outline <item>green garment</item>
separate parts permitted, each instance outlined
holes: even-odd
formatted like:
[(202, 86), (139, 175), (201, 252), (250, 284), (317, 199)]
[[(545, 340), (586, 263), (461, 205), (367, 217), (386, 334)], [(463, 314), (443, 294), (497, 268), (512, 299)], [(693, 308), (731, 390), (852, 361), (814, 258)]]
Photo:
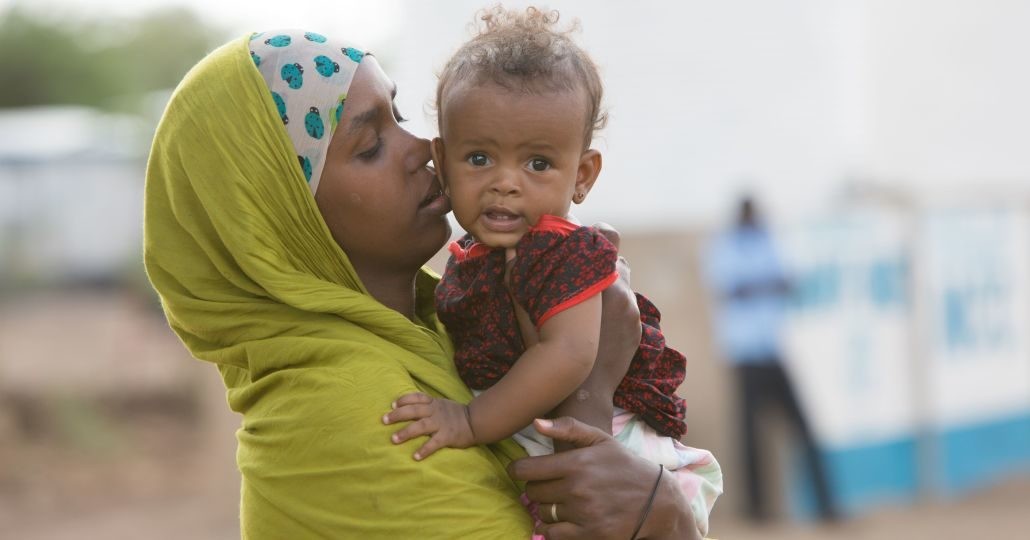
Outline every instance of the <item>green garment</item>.
[(253, 64), (245, 37), (223, 46), (201, 61), (177, 88), (159, 126), (148, 165), (145, 198), (145, 261), (149, 278), (160, 295), (169, 324), (196, 358), (217, 364), (226, 385), (229, 407), (242, 415), (237, 460), (243, 479), (241, 509), (242, 533), (245, 538), (528, 538), (533, 524), (519, 502), (519, 487), (507, 477), (504, 466), (524, 453), (513, 441), (463, 450), (442, 449), (422, 463), (410, 457), (426, 438), (395, 446), (388, 438), (399, 427), (382, 425), (381, 418), (396, 397), (414, 390), (467, 403), (472, 397), (455, 372), (452, 347), (434, 313), (432, 296), (438, 277), (424, 268), (417, 277), (418, 316), (422, 326), (373, 300), (322, 220), (265, 82)]

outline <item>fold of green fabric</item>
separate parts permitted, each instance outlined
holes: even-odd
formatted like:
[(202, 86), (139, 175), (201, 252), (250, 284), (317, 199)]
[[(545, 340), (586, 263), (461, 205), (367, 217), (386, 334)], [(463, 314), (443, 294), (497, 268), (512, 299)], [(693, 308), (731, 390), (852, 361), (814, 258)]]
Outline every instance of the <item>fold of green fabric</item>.
[(144, 257), (148, 276), (159, 294), (170, 325), (195, 357), (217, 365), (226, 384), (229, 406), (242, 415), (237, 460), (243, 479), (241, 508), (242, 534), (249, 538), (528, 538), (532, 524), (518, 500), (519, 489), (504, 472), (508, 462), (525, 454), (513, 441), (463, 450), (444, 449), (420, 463), (410, 457), (425, 438), (396, 446), (388, 439), (398, 426), (384, 426), (380, 419), (399, 395), (416, 390), (466, 403), (472, 398), (453, 368), (451, 345), (434, 313), (432, 294), (438, 278), (425, 268), (416, 279), (420, 326), (371, 298), (322, 220), (267, 88), (249, 55), (246, 36), (219, 48), (193, 68), (174, 93), (157, 130), (148, 165), (145, 195)]

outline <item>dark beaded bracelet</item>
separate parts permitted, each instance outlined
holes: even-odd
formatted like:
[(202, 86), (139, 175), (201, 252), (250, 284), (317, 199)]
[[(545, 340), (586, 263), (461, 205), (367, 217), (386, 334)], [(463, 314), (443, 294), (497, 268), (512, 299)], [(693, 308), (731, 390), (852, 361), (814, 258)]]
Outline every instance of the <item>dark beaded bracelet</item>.
[(662, 477), (664, 472), (664, 466), (659, 464), (659, 472), (649, 497), (643, 509), (642, 514), (635, 529), (630, 538), (630, 540), (636, 540), (638, 534), (642, 528), (649, 514)]

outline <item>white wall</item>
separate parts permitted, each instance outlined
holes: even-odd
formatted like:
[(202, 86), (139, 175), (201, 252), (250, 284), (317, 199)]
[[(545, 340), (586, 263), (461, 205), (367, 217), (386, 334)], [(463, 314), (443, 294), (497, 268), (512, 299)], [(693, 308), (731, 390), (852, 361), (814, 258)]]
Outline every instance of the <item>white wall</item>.
[(1030, 99), (1030, 31), (1030, 3), (1022, 0), (971, 0), (921, 1), (874, 0), (869, 11), (868, 43), (872, 56), (870, 111), (874, 125), (870, 134), (873, 147), (869, 168), (878, 175), (904, 179), (929, 190), (953, 189), (964, 190), (983, 183), (1030, 184)]
[[(1030, 183), (1030, 153), (1023, 150), (1030, 135), (1030, 70), (1025, 68), (1030, 44), (1030, 3), (1017, 0), (879, 0), (693, 1), (672, 3), (642, 0), (628, 4), (557, 0), (548, 4), (582, 21), (581, 42), (602, 67), (613, 117), (599, 144), (607, 159), (601, 181), (579, 214), (584, 220), (604, 219), (623, 227), (678, 226), (719, 221), (741, 186), (756, 188), (780, 220), (790, 220), (825, 206), (848, 177), (867, 178), (936, 195), (942, 188), (970, 191), (987, 181), (1011, 188)], [(401, 86), (400, 102), (421, 134), (435, 130), (419, 113), (432, 96), (435, 80), (427, 73), (438, 68), (466, 36), (471, 14), (488, 2), (464, 0), (445, 3), (400, 2), (402, 29), (388, 45), (388, 69)]]
[[(582, 21), (581, 42), (602, 67), (612, 119), (598, 144), (605, 154), (605, 168), (598, 186), (578, 215), (585, 220), (606, 219), (622, 227), (689, 224), (718, 218), (743, 182), (756, 186), (779, 206), (822, 202), (829, 182), (843, 175), (856, 115), (841, 106), (841, 94), (850, 95), (855, 77), (837, 59), (854, 56), (858, 20), (848, 15), (856, 10), (841, 2), (795, 0), (772, 3), (736, 0), (727, 2), (660, 2), (606, 3), (575, 1), (549, 2), (565, 15)], [(401, 87), (400, 101), (405, 110), (418, 111), (432, 96), (436, 81), (426, 73), (439, 69), (452, 51), (469, 35), (465, 30), (482, 1), (466, 1), (443, 4), (405, 3), (406, 30), (401, 32), (394, 49), (405, 52), (389, 58), (389, 71)], [(421, 120), (412, 124), (416, 130), (431, 134), (434, 126)]]
[[(603, 68), (613, 120), (598, 143), (607, 161), (600, 183), (579, 214), (584, 220), (605, 219), (624, 229), (710, 224), (722, 219), (735, 194), (744, 186), (754, 187), (768, 201), (777, 221), (793, 221), (824, 208), (847, 178), (867, 178), (901, 189), (916, 188), (920, 198), (980, 192), (986, 182), (1007, 195), (1014, 190), (1030, 195), (1030, 117), (1030, 71), (1026, 67), (1030, 45), (1030, 4), (1024, 0), (809, 0), (633, 1), (552, 0), (544, 3), (582, 21), (581, 41)], [(415, 131), (428, 136), (435, 131), (420, 111), (433, 94), (434, 72), (468, 35), (466, 28), (475, 11), (493, 0), (384, 0), (360, 4), (294, 0), (286, 13), (275, 0), (96, 0), (112, 12), (140, 11), (160, 5), (187, 4), (232, 34), (273, 27), (294, 26), (308, 28), (371, 46), (400, 86), (399, 101)], [(61, 5), (63, 10), (84, 9), (76, 0), (33, 0), (38, 6)], [(505, 2), (510, 6), (528, 5), (528, 1)]]

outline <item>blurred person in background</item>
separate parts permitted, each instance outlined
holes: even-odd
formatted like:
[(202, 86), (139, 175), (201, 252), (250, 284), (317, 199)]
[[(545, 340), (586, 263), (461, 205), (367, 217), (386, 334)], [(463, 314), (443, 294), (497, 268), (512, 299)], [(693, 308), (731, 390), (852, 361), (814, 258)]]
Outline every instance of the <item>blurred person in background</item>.
[(755, 521), (765, 521), (770, 517), (758, 440), (758, 423), (770, 406), (778, 406), (784, 411), (791, 426), (796, 430), (815, 489), (820, 519), (831, 521), (837, 519), (837, 511), (828, 483), (824, 465), (783, 364), (781, 333), (791, 286), (769, 231), (764, 224), (752, 195), (744, 195), (739, 201), (733, 226), (715, 237), (708, 247), (706, 277), (717, 298), (716, 333), (723, 355), (732, 365), (737, 385), (739, 413), (746, 479), (746, 510), (748, 517)]
[[(434, 311), (433, 291), (439, 279), (423, 266), (450, 239), (449, 204), (430, 166), (430, 143), (405, 131), (393, 100), (397, 90), (371, 54), (319, 34), (289, 30), (249, 35), (224, 45), (194, 67), (174, 93), (155, 135), (146, 180), (144, 257), (149, 278), (159, 294), (170, 325), (195, 357), (216, 364), (227, 388), (228, 405), (242, 416), (236, 461), (242, 474), (241, 528), (245, 538), (291, 538), (359, 536), (366, 538), (528, 538), (534, 527), (520, 501), (522, 481), (529, 499), (541, 504), (547, 538), (628, 538), (636, 526), (645, 538), (692, 538), (698, 536), (689, 505), (669, 474), (654, 479), (653, 464), (628, 452), (607, 433), (566, 417), (535, 423), (540, 432), (576, 447), (566, 453), (528, 458), (512, 440), (461, 450), (441, 450), (420, 464), (411, 457), (422, 441), (390, 444), (391, 427), (380, 421), (398, 395), (417, 391), (467, 404), (472, 395), (454, 369), (452, 345)], [(606, 305), (598, 366), (622, 366), (620, 374), (596, 368), (586, 382), (608, 405), (640, 337), (619, 329), (621, 320), (640, 328), (628, 284), (618, 281), (614, 324)]]

